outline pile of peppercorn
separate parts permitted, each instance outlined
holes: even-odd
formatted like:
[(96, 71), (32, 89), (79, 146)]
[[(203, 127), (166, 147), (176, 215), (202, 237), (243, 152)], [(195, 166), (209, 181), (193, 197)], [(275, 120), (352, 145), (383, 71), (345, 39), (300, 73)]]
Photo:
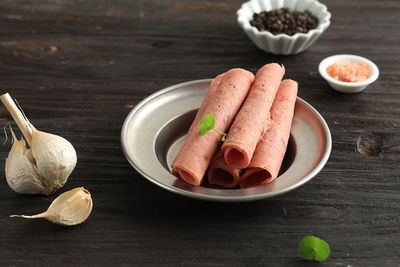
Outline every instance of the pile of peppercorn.
[(256, 27), (260, 31), (268, 31), (275, 35), (283, 33), (289, 35), (293, 35), (297, 33), (306, 33), (310, 30), (316, 28), (318, 25), (318, 19), (314, 16), (308, 11), (302, 12), (291, 12), (289, 8), (282, 8), (277, 10), (267, 11), (269, 12), (264, 11), (258, 14), (254, 12), (253, 18), (250, 22), (251, 25)]

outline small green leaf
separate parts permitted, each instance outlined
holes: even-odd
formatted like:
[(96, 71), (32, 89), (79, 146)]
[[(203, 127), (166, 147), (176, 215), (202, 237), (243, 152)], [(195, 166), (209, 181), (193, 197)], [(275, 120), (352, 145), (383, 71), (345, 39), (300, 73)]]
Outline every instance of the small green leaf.
[(307, 236), (300, 242), (298, 251), (303, 259), (310, 260), (324, 261), (329, 257), (330, 253), (330, 248), (328, 243), (323, 240), (318, 238), (319, 237), (311, 236)]
[(213, 115), (211, 114), (206, 114), (202, 120), (201, 119), (200, 126), (200, 133), (199, 131), (200, 136), (206, 135), (205, 134), (206, 132), (213, 129), (215, 125), (215, 119)]

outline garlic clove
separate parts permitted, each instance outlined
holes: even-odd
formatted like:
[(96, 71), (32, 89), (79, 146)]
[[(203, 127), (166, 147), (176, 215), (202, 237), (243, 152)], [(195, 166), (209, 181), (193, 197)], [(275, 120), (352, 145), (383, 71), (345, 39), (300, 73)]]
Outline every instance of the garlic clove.
[(82, 187), (80, 187), (68, 191), (63, 193), (55, 199), (46, 211), (42, 213), (30, 216), (22, 215), (12, 215), (9, 217), (19, 217), (32, 219), (39, 218), (44, 218), (54, 223), (65, 226), (73, 226), (81, 223), (85, 221), (89, 216), (92, 210), (93, 202), (92, 204), (91, 194), (87, 190)]
[(31, 161), (30, 152), (26, 147), (25, 141), (23, 139), (19, 140), (16, 137), (11, 127), (10, 128), (12, 134), (13, 142), (12, 147), (6, 160), (5, 166), (6, 180), (8, 184), (14, 191), (18, 193), (31, 194), (37, 194), (45, 192), (46, 188), (39, 177), (36, 167)]
[(71, 143), (63, 137), (36, 130), (31, 124), (32, 132), (32, 141), (31, 152), (36, 164), (37, 171), (46, 189), (43, 193), (49, 195), (61, 188), (65, 183), (75, 167), (77, 162), (77, 155), (75, 150)]

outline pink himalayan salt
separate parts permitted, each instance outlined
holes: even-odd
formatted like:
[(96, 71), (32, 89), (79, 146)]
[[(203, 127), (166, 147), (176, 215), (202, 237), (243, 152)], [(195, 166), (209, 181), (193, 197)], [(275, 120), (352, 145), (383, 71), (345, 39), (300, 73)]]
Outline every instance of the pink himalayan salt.
[(371, 72), (367, 64), (363, 62), (347, 62), (343, 61), (341, 62), (337, 62), (328, 66), (326, 70), (329, 76), (337, 80), (344, 82), (358, 82), (366, 80), (371, 76)]

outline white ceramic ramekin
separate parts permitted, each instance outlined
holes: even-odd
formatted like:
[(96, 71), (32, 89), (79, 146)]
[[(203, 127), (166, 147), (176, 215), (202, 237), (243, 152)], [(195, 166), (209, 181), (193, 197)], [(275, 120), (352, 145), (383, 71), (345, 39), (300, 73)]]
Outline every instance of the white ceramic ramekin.
[[(321, 61), (319, 65), (319, 72), (321, 76), (325, 79), (332, 88), (340, 92), (347, 93), (356, 93), (360, 92), (365, 89), (368, 85), (372, 83), (378, 78), (379, 74), (379, 70), (377, 66), (371, 61), (363, 57), (354, 55), (346, 54), (340, 54), (338, 55), (330, 56)], [(366, 80), (359, 82), (343, 82), (335, 79), (328, 75), (326, 70), (328, 66), (334, 63), (340, 61), (355, 62), (363, 62), (367, 64), (371, 72), (370, 77)]]
[[(306, 50), (315, 42), (328, 27), (330, 24), (330, 19), (331, 15), (328, 11), (326, 6), (316, 0), (250, 0), (242, 5), (240, 9), (237, 12), (237, 20), (239, 24), (248, 36), (255, 44), (259, 48), (267, 52), (280, 55), (285, 55), (296, 54)], [(268, 11), (282, 8), (284, 7), (289, 8), (293, 11), (297, 11), (302, 12), (307, 10), (317, 17), (319, 21), (317, 28), (311, 30), (307, 33), (297, 33), (292, 36), (285, 34), (274, 35), (267, 31), (260, 32), (257, 28), (251, 25), (250, 21), (253, 17), (253, 13), (259, 13), (263, 11)]]

